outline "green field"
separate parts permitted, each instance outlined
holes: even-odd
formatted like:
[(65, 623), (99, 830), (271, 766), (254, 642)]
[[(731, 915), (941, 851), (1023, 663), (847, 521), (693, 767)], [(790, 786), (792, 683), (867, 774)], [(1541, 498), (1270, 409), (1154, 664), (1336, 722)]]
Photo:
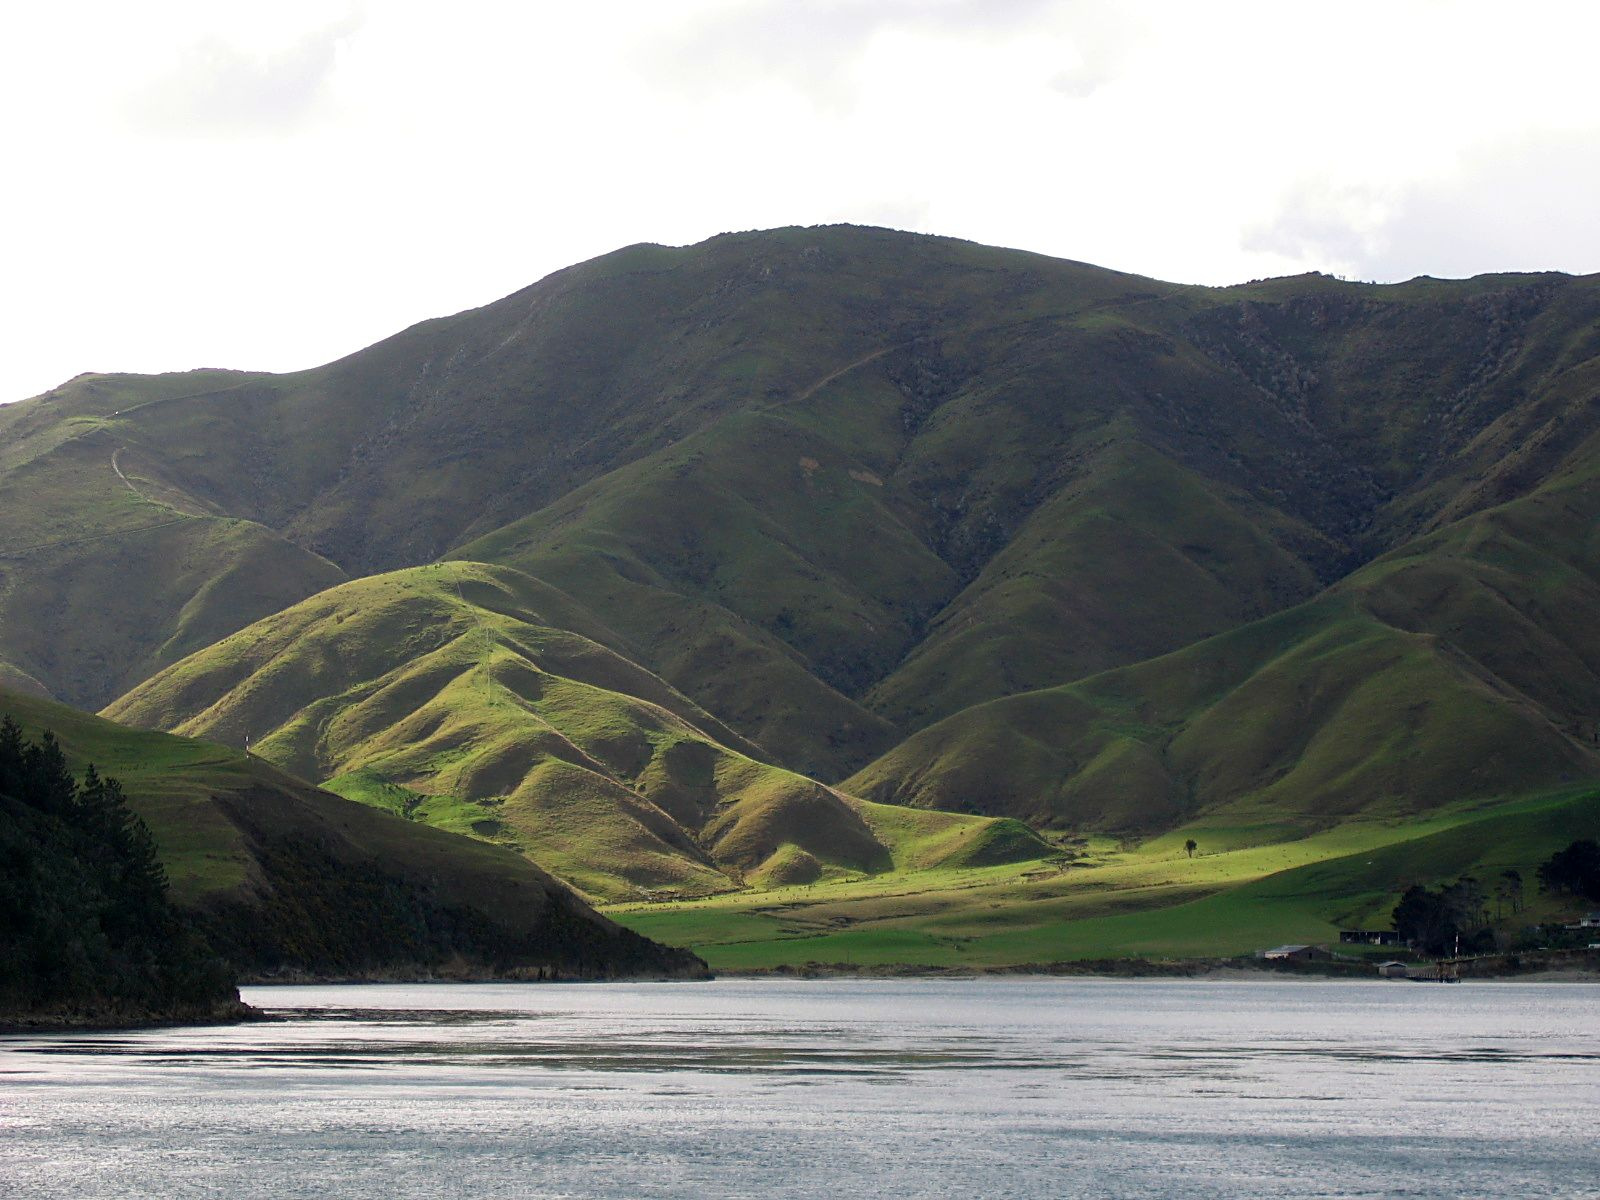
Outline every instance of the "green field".
[[(692, 949), (718, 970), (745, 970), (809, 964), (902, 965), (982, 968), (1109, 958), (1185, 958), (1235, 956), (1284, 942), (1330, 942), (1341, 927), (1386, 928), (1398, 895), (1412, 883), (1435, 884), (1470, 874), (1488, 882), (1513, 867), (1531, 882), (1536, 864), (1575, 837), (1600, 835), (1600, 791), (1585, 789), (1439, 811), (1416, 821), (1350, 823), (1304, 839), (1220, 848), (1272, 832), (1193, 825), (1133, 847), (1091, 838), (1058, 863), (903, 872), (675, 904), (613, 906), (608, 915), (653, 938)], [(1529, 908), (1516, 923), (1561, 916), (1571, 909), (1530, 891)], [(1182, 848), (1189, 836), (1200, 844), (1192, 860)]]

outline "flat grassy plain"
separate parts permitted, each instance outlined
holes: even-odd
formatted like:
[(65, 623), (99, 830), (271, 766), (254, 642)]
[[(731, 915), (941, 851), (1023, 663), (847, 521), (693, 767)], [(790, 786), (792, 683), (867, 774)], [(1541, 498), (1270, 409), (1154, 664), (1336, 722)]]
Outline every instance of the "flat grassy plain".
[[(1600, 834), (1600, 791), (1589, 788), (1441, 809), (1417, 819), (1349, 822), (1306, 837), (1247, 844), (1273, 831), (1193, 824), (1134, 846), (1103, 838), (1074, 840), (1055, 863), (905, 871), (677, 903), (614, 906), (604, 911), (621, 923), (657, 940), (693, 949), (715, 969), (733, 971), (819, 964), (990, 968), (1108, 958), (1191, 958), (1235, 956), (1277, 943), (1335, 941), (1340, 927), (1389, 927), (1389, 912), (1405, 887), (1476, 875), (1489, 891), (1502, 870), (1519, 869), (1527, 883), (1527, 909), (1518, 924), (1562, 915), (1561, 903), (1535, 892), (1534, 867), (1573, 838)], [(1200, 846), (1193, 859), (1182, 848), (1191, 836)]]

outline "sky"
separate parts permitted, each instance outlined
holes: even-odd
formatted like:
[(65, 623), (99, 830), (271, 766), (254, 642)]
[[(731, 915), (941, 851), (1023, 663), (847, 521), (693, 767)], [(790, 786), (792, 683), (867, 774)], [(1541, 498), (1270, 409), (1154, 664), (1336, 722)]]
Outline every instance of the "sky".
[(849, 222), (970, 238), (1183, 282), (1220, 284), (1313, 270), (1376, 281), (1509, 270), (1600, 271), (1600, 5), (1581, 2), (1036, 0), (653, 0), (643, 3), (434, 0), (143, 0), (137, 3), (9, 4), (0, 18), (0, 330), (0, 403), (37, 394), (83, 371), (165, 371), (210, 366), (289, 371), (335, 359), (423, 319), (487, 303), (562, 267), (637, 241), (685, 245), (728, 230)]

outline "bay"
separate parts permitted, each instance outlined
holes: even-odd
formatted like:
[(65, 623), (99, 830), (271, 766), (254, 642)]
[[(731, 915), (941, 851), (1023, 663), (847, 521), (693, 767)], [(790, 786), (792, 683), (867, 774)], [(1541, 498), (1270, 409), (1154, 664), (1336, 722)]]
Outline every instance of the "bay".
[(701, 984), (389, 985), (246, 988), (245, 998), (278, 1019), (245, 1026), (0, 1037), (0, 1194), (30, 1197), (523, 1197), (1600, 1196), (1600, 984), (980, 979), (867, 981), (724, 980)]

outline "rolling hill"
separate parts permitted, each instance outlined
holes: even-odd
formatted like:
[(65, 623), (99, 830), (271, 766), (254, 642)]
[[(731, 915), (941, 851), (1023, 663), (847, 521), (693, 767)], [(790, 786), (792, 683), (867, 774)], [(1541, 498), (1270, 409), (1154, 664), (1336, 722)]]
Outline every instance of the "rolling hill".
[[(454, 557), (515, 567), (562, 588), (631, 643), (634, 659), (793, 769), (837, 780), (929, 722), (983, 701), (1137, 662), (1307, 599), (1354, 567), (1446, 522), (1527, 494), (1597, 427), (1591, 381), (1600, 295), (1593, 280), (1539, 274), (1373, 287), (1313, 276), (1219, 289), (1186, 288), (1022, 253), (878, 230), (831, 228), (730, 235), (688, 248), (634, 247), (570, 269), (485, 308), (424, 324), (332, 365), (286, 377), (212, 371), (160, 377), (88, 376), (0, 413), (0, 495), (11, 515), (0, 559), (0, 658), (62, 700), (98, 708), (180, 656), (344, 578)], [(81, 595), (95, 607), (57, 613)]]
[[(716, 970), (762, 970), (819, 964), (872, 969), (912, 964), (958, 970), (1057, 967), (1087, 961), (1099, 969), (1118, 959), (1227, 959), (1282, 942), (1335, 943), (1342, 928), (1387, 929), (1396, 900), (1409, 886), (1474, 877), (1490, 895), (1506, 870), (1531, 878), (1537, 865), (1576, 838), (1600, 836), (1600, 791), (1590, 785), (1510, 801), (1453, 805), (1408, 818), (1357, 818), (1314, 835), (1275, 843), (1229, 846), (1203, 821), (1136, 844), (1091, 836), (1065, 862), (1049, 867), (965, 869), (723, 895), (702, 900), (613, 907), (611, 915), (650, 936), (696, 949)], [(1495, 921), (1509, 944), (1537, 922), (1568, 922), (1581, 913), (1570, 900), (1529, 889), (1523, 908), (1496, 904)], [(1370, 947), (1367, 957), (1394, 957), (1394, 947)], [(1202, 849), (1190, 858), (1183, 846), (1194, 835)], [(1341, 951), (1361, 956), (1363, 947), (1339, 946)]]
[[(258, 617), (343, 580), (343, 571), (258, 523), (229, 515), (172, 484), (165, 446), (153, 452), (121, 434), (121, 422), (136, 420), (139, 407), (176, 390), (171, 380), (85, 378), (71, 385), (80, 403), (64, 406), (48, 402), (0, 407), (0, 574), (0, 680), (86, 708), (96, 708), (153, 672)], [(225, 372), (199, 372), (186, 386), (234, 378)]]
[(596, 898), (701, 895), (775, 881), (803, 883), (841, 874), (877, 873), (917, 863), (1037, 860), (1052, 849), (1018, 823), (931, 813), (914, 820), (762, 761), (760, 751), (614, 649), (619, 637), (587, 617), (569, 596), (511, 569), (452, 562), (373, 576), (342, 585), (247, 627), (153, 677), (106, 710), (118, 721), (237, 744), (332, 791), (422, 822), (492, 841), (526, 855)]

